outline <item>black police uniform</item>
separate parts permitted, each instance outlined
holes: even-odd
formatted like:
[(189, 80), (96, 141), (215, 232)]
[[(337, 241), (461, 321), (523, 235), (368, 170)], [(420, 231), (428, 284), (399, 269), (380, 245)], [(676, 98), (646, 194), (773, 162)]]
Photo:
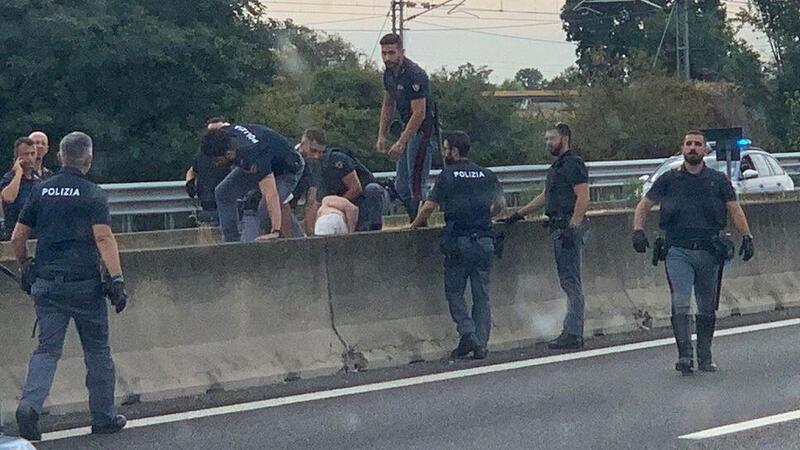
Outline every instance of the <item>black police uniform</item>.
[[(20, 182), (19, 192), (15, 200), (9, 203), (2, 201), (5, 228), (5, 232), (0, 229), (0, 239), (4, 239), (10, 237), (12, 231), (24, 206), (29, 198), (35, 186), (43, 177), (38, 174), (34, 173), (32, 177), (28, 178), (23, 175)], [(13, 170), (6, 173), (0, 180), (0, 191), (9, 185), (15, 176)]]
[(719, 233), (727, 224), (727, 202), (735, 201), (736, 197), (733, 186), (723, 173), (704, 166), (700, 173), (696, 176), (680, 167), (664, 174), (656, 180), (645, 197), (660, 205), (660, 228), (666, 232), (666, 270), (671, 293), (672, 311), (671, 319), (679, 354), (679, 370), (686, 371), (692, 367), (693, 351), (691, 341), (690, 320), (690, 299), (693, 288), (697, 304), (697, 352), (700, 368), (706, 370), (711, 364), (711, 345), (715, 324), (719, 283), (725, 257)]
[(326, 196), (332, 195), (341, 196), (347, 192), (347, 186), (343, 183), (343, 178), (355, 171), (362, 187), (362, 192), (355, 200), (354, 204), (359, 207), (359, 215), (356, 227), (356, 231), (382, 230), (382, 220), (385, 207), (387, 193), (383, 187), (376, 183), (373, 175), (361, 162), (347, 154), (342, 150), (335, 148), (328, 148), (324, 153), (318, 166), (319, 171), (318, 178), (317, 195), (319, 202)]
[[(234, 124), (221, 128), (232, 135), (237, 153), (234, 163), (235, 167), (215, 189), (215, 194), (221, 229), (226, 242), (240, 240), (239, 218), (237, 201), (250, 191), (259, 188), (259, 182), (270, 174), (274, 174), (279, 195), (281, 202), (288, 202), (302, 175), (305, 163), (303, 159), (286, 138), (273, 130), (261, 125), (247, 124)], [(259, 206), (259, 216), (266, 216), (266, 208), (263, 199)]]
[(404, 124), (408, 123), (412, 115), (411, 101), (417, 99), (426, 99), (426, 113), (425, 118), (416, 135), (407, 143), (405, 151), (396, 164), (395, 188), (409, 215), (413, 219), (416, 215), (418, 204), (425, 192), (434, 149), (432, 140), (434, 130), (433, 103), (431, 98), (429, 78), (425, 71), (408, 58), (404, 58), (402, 65), (396, 74), (391, 70), (385, 70), (383, 78), (384, 88), (395, 101), (396, 108)]
[(215, 165), (213, 158), (198, 152), (195, 156), (191, 167), (196, 174), (195, 183), (198, 197), (203, 210), (216, 212), (217, 209), (215, 197), (215, 189), (229, 173), (231, 169), (230, 164), (219, 165)]
[(577, 185), (589, 182), (588, 171), (583, 159), (571, 151), (567, 151), (552, 164), (548, 171), (545, 192), (546, 203), (545, 212), (552, 233), (553, 247), (560, 284), (567, 296), (567, 312), (563, 324), (563, 332), (561, 338), (569, 337), (581, 345), (584, 328), (584, 297), (581, 280), (581, 265), (582, 253), (589, 224), (586, 218), (578, 227), (573, 227), (567, 232), (572, 234), (565, 240), (565, 231), (569, 226), (574, 210), (577, 198), (573, 188)]
[[(441, 249), (445, 257), (444, 265), (445, 295), (449, 305), (450, 312), (462, 341), (455, 353), (478, 348), (484, 351), (490, 335), (491, 317), (488, 286), (494, 251), (494, 237), (491, 220), (491, 209), (494, 202), (503, 195), (502, 188), (495, 174), (469, 160), (463, 159), (447, 165), (441, 172), (431, 193), (430, 200), (440, 205), (443, 211), (446, 224), (442, 237)], [(464, 295), (468, 279), (471, 285), (473, 304), (471, 317), (467, 310)], [(467, 355), (463, 352), (457, 356)]]
[(31, 294), (34, 298), (39, 328), (38, 346), (31, 356), (27, 377), (20, 402), (20, 408), (32, 408), (38, 415), (50, 390), (58, 361), (61, 356), (66, 329), (71, 318), (75, 322), (84, 352), (87, 371), (86, 381), (93, 427), (115, 427), (114, 399), (115, 371), (110, 352), (107, 309), (100, 277), (100, 259), (92, 228), (93, 225), (111, 225), (106, 194), (99, 187), (84, 177), (78, 169), (64, 168), (61, 172), (37, 185), (19, 218), (19, 222), (32, 228), (38, 236), (36, 251), (36, 277)]

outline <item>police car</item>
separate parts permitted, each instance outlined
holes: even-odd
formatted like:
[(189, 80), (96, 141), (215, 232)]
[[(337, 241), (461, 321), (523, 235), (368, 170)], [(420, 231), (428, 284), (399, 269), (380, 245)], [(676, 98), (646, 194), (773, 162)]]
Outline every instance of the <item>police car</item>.
[[(737, 194), (764, 193), (770, 193), (794, 190), (794, 182), (771, 154), (757, 147), (749, 147), (741, 151), (741, 161), (732, 161), (732, 183)], [(643, 176), (639, 179), (644, 181), (642, 195), (647, 193), (657, 178), (668, 171), (679, 167), (683, 162), (683, 155), (677, 155), (667, 159), (653, 174)], [(707, 167), (725, 173), (727, 169), (727, 161), (717, 161), (716, 156), (712, 151), (704, 160)]]

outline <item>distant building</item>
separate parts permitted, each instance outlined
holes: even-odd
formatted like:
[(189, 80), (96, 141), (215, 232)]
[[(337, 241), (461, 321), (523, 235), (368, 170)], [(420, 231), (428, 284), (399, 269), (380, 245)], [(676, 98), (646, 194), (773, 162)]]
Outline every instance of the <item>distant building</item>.
[(569, 100), (577, 96), (577, 90), (532, 89), (527, 90), (499, 90), (491, 92), (487, 92), (483, 95), (492, 95), (496, 98), (513, 102), (518, 109), (526, 114), (551, 114), (565, 110), (570, 108)]

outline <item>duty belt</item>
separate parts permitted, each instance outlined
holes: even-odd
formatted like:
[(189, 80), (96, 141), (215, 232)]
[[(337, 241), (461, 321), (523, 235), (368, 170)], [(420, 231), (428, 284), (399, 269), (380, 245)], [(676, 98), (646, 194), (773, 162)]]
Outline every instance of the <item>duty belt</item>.
[(709, 239), (693, 240), (675, 240), (667, 239), (667, 246), (672, 247), (676, 247), (691, 250), (701, 250), (713, 252), (714, 250), (713, 245)]
[(566, 229), (569, 225), (571, 219), (567, 217), (548, 217), (544, 224), (544, 228), (549, 228), (553, 230), (557, 230)]

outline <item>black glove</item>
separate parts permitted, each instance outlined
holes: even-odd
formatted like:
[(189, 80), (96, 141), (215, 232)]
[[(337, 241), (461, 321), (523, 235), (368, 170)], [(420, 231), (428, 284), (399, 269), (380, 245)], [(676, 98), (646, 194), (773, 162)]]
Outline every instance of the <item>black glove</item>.
[(187, 194), (190, 198), (196, 198), (198, 193), (197, 191), (197, 187), (196, 178), (191, 178), (193, 179), (188, 180), (185, 185), (185, 189)]
[(743, 261), (749, 261), (754, 255), (754, 251), (753, 238), (749, 235), (744, 235), (742, 241), (740, 249), (739, 254), (742, 258)]
[(643, 230), (635, 230), (632, 239), (633, 243), (633, 247), (637, 253), (645, 253), (650, 246), (649, 242)]
[(507, 217), (499, 221), (509, 224), (513, 224), (524, 219), (524, 216), (518, 213), (519, 212), (514, 212), (514, 213)]
[(121, 313), (126, 308), (128, 296), (122, 275), (118, 275), (113, 277), (112, 278), (108, 290), (107, 295), (112, 305), (114, 305), (117, 314)]
[(29, 256), (22, 264), (20, 268), (20, 275), (19, 280), (20, 288), (26, 293), (30, 295), (32, 287), (36, 277), (35, 268), (35, 259)]
[(575, 244), (574, 239), (575, 241), (576, 227), (573, 225), (569, 225), (562, 230), (560, 235), (560, 239), (562, 243), (562, 248), (573, 248)]

